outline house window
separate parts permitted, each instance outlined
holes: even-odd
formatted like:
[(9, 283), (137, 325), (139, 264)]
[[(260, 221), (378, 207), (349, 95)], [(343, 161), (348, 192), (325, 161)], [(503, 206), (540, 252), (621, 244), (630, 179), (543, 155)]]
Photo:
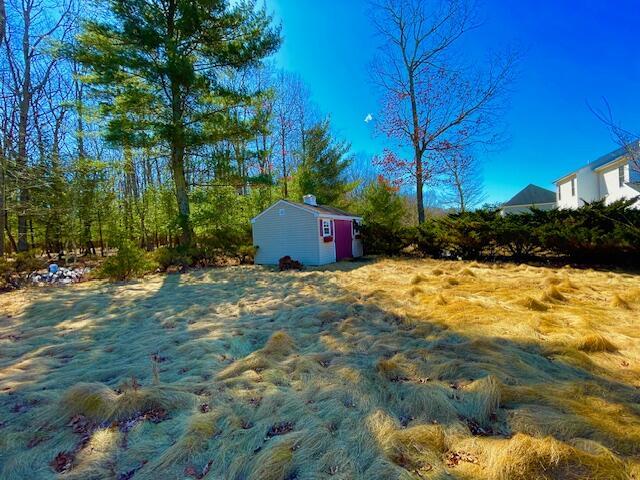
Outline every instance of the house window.
[(619, 187), (623, 187), (625, 183), (625, 170), (624, 165), (620, 165), (622, 166), (619, 166), (618, 171)]
[(561, 187), (559, 184), (557, 187), (557, 196), (559, 202), (561, 199)]
[(576, 195), (575, 178), (572, 178), (571, 181), (571, 192), (572, 196), (574, 196)]
[(331, 235), (331, 224), (330, 220), (322, 220), (322, 236), (325, 237), (330, 237)]
[(285, 214), (285, 210), (283, 209), (279, 209), (279, 213), (278, 211), (279, 216), (284, 216)]

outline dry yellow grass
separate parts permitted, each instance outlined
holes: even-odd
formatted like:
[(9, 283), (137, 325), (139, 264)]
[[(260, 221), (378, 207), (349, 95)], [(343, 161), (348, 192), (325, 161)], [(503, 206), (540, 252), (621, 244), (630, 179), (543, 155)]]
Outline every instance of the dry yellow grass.
[[(237, 267), (161, 277), (120, 285), (89, 283), (66, 289), (21, 291), (2, 295), (0, 311), (0, 479), (113, 478), (135, 471), (132, 479), (183, 479), (187, 470), (200, 472), (210, 463), (208, 478), (262, 480), (303, 478), (512, 480), (525, 479), (629, 479), (640, 474), (640, 327), (637, 313), (640, 302), (640, 277), (628, 274), (575, 269), (425, 260), (383, 260), (367, 263), (345, 263), (315, 271), (279, 273), (260, 267)], [(73, 453), (68, 472), (57, 475), (49, 464), (61, 452)]]

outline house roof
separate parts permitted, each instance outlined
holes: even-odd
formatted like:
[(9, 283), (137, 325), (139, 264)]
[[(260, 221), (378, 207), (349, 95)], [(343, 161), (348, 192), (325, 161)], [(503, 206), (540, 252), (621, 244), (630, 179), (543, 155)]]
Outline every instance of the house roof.
[(338, 216), (343, 216), (353, 218), (360, 218), (360, 216), (345, 211), (331, 206), (323, 205), (311, 205), (304, 203), (296, 202), (288, 200), (283, 200), (288, 203), (310, 210), (320, 214)]
[(504, 206), (519, 206), (555, 203), (556, 199), (556, 195), (554, 192), (535, 185), (530, 184), (519, 192), (507, 202), (502, 205)]
[[(594, 170), (606, 166), (606, 165), (617, 161), (632, 149), (636, 149), (640, 148), (640, 142), (636, 143), (632, 143), (621, 147), (600, 157), (586, 165), (587, 168)], [(581, 168), (563, 176), (554, 181), (555, 184), (574, 175), (585, 166)]]

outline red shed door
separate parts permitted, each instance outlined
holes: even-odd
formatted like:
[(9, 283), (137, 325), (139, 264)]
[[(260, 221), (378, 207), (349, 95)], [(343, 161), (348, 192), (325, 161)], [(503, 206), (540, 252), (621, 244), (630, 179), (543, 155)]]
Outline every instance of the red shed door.
[(346, 258), (350, 258), (353, 256), (352, 251), (352, 226), (350, 220), (335, 220), (335, 235), (336, 257), (336, 261)]

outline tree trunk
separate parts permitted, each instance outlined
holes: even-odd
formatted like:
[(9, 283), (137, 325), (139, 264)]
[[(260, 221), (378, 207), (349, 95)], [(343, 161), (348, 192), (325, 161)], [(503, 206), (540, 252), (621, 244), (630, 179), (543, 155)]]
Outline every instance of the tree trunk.
[(424, 223), (425, 217), (423, 195), (424, 176), (422, 160), (423, 152), (420, 146), (420, 129), (415, 91), (414, 76), (413, 70), (409, 67), (409, 90), (412, 114), (413, 129), (412, 136), (412, 142), (414, 150), (414, 155), (416, 174), (416, 195), (418, 219), (419, 224)]
[(179, 216), (178, 220), (182, 231), (181, 239), (181, 243), (186, 246), (191, 246), (193, 239), (193, 233), (190, 221), (190, 209), (188, 195), (188, 191), (184, 168), (184, 147), (173, 145), (171, 155), (171, 164), (172, 174), (175, 186), (176, 195), (178, 206), (178, 212)]
[[(0, 151), (0, 259), (4, 256), (5, 252), (4, 245), (5, 217), (6, 219), (5, 204), (5, 177), (4, 172), (5, 166), (4, 153)], [(0, 0), (0, 4), (1, 2), (4, 0)]]
[(104, 244), (102, 226), (102, 218), (99, 210), (99, 208), (97, 212), (98, 228), (100, 245), (101, 257), (105, 257)]
[(27, 205), (29, 201), (29, 194), (27, 184), (24, 177), (26, 173), (28, 163), (27, 154), (27, 138), (28, 122), (31, 100), (31, 63), (30, 40), (29, 36), (30, 32), (31, 10), (31, 6), (26, 6), (23, 12), (24, 29), (22, 41), (22, 50), (24, 67), (19, 109), (18, 142), (18, 153), (17, 162), (18, 174), (20, 179), (18, 217), (18, 251), (22, 252), (28, 250), (28, 245), (27, 236), (28, 232), (27, 215)]
[[(286, 158), (285, 135), (285, 130), (284, 126), (281, 126), (281, 149), (282, 159), (283, 177), (284, 193), (284, 197), (287, 198), (288, 196), (287, 171), (286, 164)], [(303, 192), (304, 194), (309, 192)]]
[(10, 241), (10, 243), (14, 252), (18, 251), (16, 242), (12, 234), (11, 233), (8, 221), (8, 213), (5, 209), (4, 216), (4, 222), (5, 230)]
[[(186, 148), (185, 139), (185, 131), (183, 105), (183, 100), (181, 91), (180, 80), (177, 75), (170, 74), (171, 108), (173, 129), (170, 148), (171, 152), (170, 163), (176, 194), (178, 209), (178, 221), (181, 228), (181, 243), (187, 246), (191, 246), (193, 241), (193, 232), (190, 217), (190, 210), (184, 161)], [(169, 58), (179, 56), (177, 49), (178, 39), (174, 38), (175, 22), (177, 9), (176, 0), (170, 0), (167, 9), (167, 48)]]
[(0, 0), (0, 45), (4, 42), (6, 31), (6, 9), (4, 0)]

